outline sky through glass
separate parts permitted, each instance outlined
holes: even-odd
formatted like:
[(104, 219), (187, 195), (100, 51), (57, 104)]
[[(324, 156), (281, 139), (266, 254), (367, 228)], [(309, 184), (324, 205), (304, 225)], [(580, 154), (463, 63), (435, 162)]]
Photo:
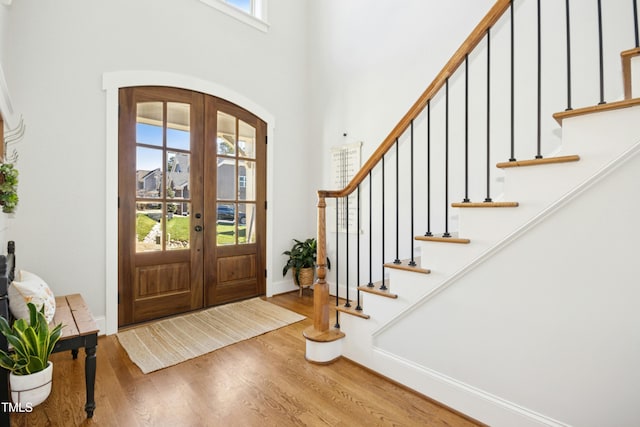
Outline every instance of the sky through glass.
[(236, 7), (250, 14), (251, 14), (251, 0), (226, 0), (227, 3)]

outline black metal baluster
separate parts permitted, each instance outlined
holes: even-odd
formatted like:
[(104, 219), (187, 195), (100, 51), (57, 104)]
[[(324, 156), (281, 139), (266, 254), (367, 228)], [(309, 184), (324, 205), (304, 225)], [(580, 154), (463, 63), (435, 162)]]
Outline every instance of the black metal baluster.
[(566, 8), (566, 33), (567, 55), (567, 106), (566, 111), (572, 110), (571, 103), (571, 52), (570, 29), (570, 9), (569, 0), (565, 0)]
[(598, 25), (599, 47), (599, 67), (600, 89), (600, 100), (599, 105), (605, 104), (604, 95), (604, 76), (603, 53), (603, 42), (602, 19), (601, 0), (597, 0), (598, 10)]
[(451, 237), (448, 227), (449, 227), (449, 217), (448, 213), (449, 207), (449, 78), (447, 78), (445, 82), (445, 231), (442, 237)]
[(373, 185), (372, 178), (372, 172), (370, 169), (369, 174), (369, 279), (367, 287), (374, 287), (372, 280), (372, 246), (373, 242), (372, 237), (372, 205), (373, 207), (372, 190)]
[(486, 182), (487, 196), (484, 201), (487, 202), (492, 202), (490, 195), (490, 28), (487, 31), (487, 103), (486, 107), (487, 111), (486, 136), (487, 151), (486, 160), (487, 177)]
[(415, 261), (413, 240), (414, 236), (414, 123), (412, 118), (410, 125), (410, 199), (410, 210), (411, 208), (410, 217), (411, 221), (410, 228), (410, 244), (411, 258), (409, 262), (409, 266), (415, 266), (417, 265)]
[(514, 121), (515, 123), (514, 112), (515, 108), (514, 103), (514, 94), (515, 90), (514, 85), (514, 24), (515, 26), (514, 17), (514, 9), (513, 0), (511, 0), (510, 5), (510, 52), (511, 56), (510, 61), (510, 71), (511, 75), (510, 88), (511, 93), (510, 94), (511, 109), (510, 122), (511, 156), (509, 161), (516, 161), (515, 154), (515, 140)]
[(537, 0), (537, 153), (535, 157), (539, 159), (543, 158), (541, 151), (541, 89), (541, 0)]
[(360, 288), (359, 290), (360, 282), (360, 185), (358, 185), (357, 190), (357, 200), (356, 213), (357, 217), (356, 222), (356, 236), (357, 234), (356, 243), (356, 250), (357, 254), (356, 261), (356, 267), (357, 265), (356, 274), (357, 304), (355, 309), (358, 311), (363, 311), (360, 302)]
[(385, 158), (383, 155), (382, 160), (382, 190), (381, 194), (382, 200), (382, 217), (381, 215), (382, 223), (382, 237), (381, 241), (382, 245), (381, 255), (382, 261), (382, 273), (380, 290), (386, 290), (387, 288), (384, 281), (385, 275), (385, 266), (384, 268), (385, 260), (385, 202)]
[(635, 45), (636, 48), (639, 48), (640, 46), (639, 27), (638, 24), (638, 15), (637, 0), (633, 0), (633, 7), (634, 23)]
[(397, 137), (395, 141), (396, 153), (396, 252), (395, 257), (394, 264), (401, 264), (399, 257), (399, 143)]
[(431, 173), (430, 140), (430, 99), (427, 102), (427, 230), (425, 236), (429, 237), (433, 236), (431, 229), (431, 181), (430, 179)]
[(469, 194), (469, 161), (468, 138), (468, 110), (469, 112), (468, 103), (469, 74), (468, 69), (468, 53), (465, 56), (465, 196), (463, 202), (470, 203)]
[(346, 291), (346, 301), (343, 307), (351, 307), (349, 296), (349, 284), (350, 280), (349, 273), (349, 259), (350, 255), (349, 250), (349, 195), (342, 199), (344, 200), (344, 212), (345, 234), (345, 239), (346, 263), (345, 270), (346, 277), (345, 281)]
[[(335, 278), (336, 286), (336, 307), (339, 306), (339, 266), (340, 262), (339, 255), (339, 213), (340, 209), (339, 206), (340, 199), (336, 196), (336, 215), (335, 217), (336, 225), (336, 274)], [(340, 328), (339, 319), (339, 313), (336, 309), (336, 321), (335, 328)]]

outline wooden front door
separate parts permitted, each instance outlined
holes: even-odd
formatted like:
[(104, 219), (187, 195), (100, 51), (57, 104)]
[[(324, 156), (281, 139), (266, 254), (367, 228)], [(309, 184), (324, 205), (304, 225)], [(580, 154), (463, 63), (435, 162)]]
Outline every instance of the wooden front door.
[(119, 325), (123, 326), (226, 302), (264, 294), (265, 209), (266, 175), (265, 124), (253, 115), (231, 104), (204, 94), (175, 88), (137, 87), (120, 90), (119, 159)]

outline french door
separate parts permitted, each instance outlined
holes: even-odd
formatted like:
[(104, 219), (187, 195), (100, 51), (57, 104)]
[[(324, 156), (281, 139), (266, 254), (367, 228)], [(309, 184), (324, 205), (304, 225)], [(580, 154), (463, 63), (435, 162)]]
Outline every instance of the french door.
[(266, 124), (250, 113), (225, 101), (205, 94), (174, 88), (150, 87), (120, 89), (119, 159), (119, 322), (121, 326), (264, 294), (265, 290), (266, 170)]

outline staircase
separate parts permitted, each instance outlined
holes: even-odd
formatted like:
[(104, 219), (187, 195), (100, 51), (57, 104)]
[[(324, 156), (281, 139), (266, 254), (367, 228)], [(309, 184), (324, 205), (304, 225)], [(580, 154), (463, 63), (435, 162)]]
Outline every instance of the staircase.
[[(637, 331), (640, 317), (634, 303), (640, 295), (635, 265), (634, 241), (639, 238), (637, 184), (640, 180), (640, 111), (637, 19), (628, 23), (635, 27), (636, 49), (618, 48), (618, 62), (622, 51), (622, 72), (609, 77), (624, 81), (619, 100), (604, 102), (604, 59), (600, 59), (600, 102), (583, 108), (571, 108), (579, 84), (570, 79), (566, 84), (568, 109), (553, 115), (561, 129), (538, 130), (538, 135), (561, 135), (558, 143), (543, 147), (538, 136), (537, 147), (514, 148), (513, 130), (520, 113), (514, 113), (514, 90), (511, 85), (511, 117), (506, 113), (506, 130), (495, 131), (495, 104), (490, 101), (492, 93), (490, 42), (498, 43), (535, 1), (498, 1), (441, 73), (344, 190), (319, 192), (318, 259), (345, 253), (336, 263), (347, 267), (327, 279), (326, 266), (320, 264), (315, 292), (315, 326), (307, 332), (307, 360), (326, 363), (338, 356), (346, 357), (488, 425), (522, 426), (557, 425), (640, 425), (640, 412), (635, 409), (638, 398), (640, 335)], [(359, 204), (372, 206), (363, 228), (359, 209), (357, 230), (364, 229), (365, 243), (357, 236), (325, 236), (325, 199), (351, 197), (357, 194)], [(469, 57), (479, 63), (487, 57), (486, 89), (486, 126), (468, 120), (470, 100), (466, 89), (464, 107), (454, 95), (469, 87)], [(507, 144), (469, 147), (468, 138), (480, 133)], [(571, 15), (566, 1), (567, 22), (580, 27), (586, 3), (570, 4), (577, 15)], [(427, 159), (426, 178), (414, 179), (415, 150)], [(330, 286), (338, 297), (334, 328), (329, 327), (328, 298)], [(613, 1), (607, 6), (629, 8), (637, 18), (636, 2)], [(602, 8), (598, 7), (597, 41), (604, 32)], [(486, 174), (481, 166), (469, 166), (476, 157), (487, 163)], [(535, 153), (524, 160), (516, 159), (517, 152)], [(538, 95), (537, 109), (524, 106), (523, 110), (544, 111)], [(497, 152), (507, 158), (489, 164)], [(571, 30), (567, 30), (567, 52), (571, 46)], [(417, 148), (417, 140), (427, 140), (427, 147)], [(360, 201), (361, 195), (372, 194), (366, 203)], [(400, 172), (411, 170), (409, 178), (402, 178)], [(401, 236), (413, 236), (408, 246)], [(373, 197), (373, 187), (382, 195)], [(426, 121), (426, 132), (418, 129)]]

